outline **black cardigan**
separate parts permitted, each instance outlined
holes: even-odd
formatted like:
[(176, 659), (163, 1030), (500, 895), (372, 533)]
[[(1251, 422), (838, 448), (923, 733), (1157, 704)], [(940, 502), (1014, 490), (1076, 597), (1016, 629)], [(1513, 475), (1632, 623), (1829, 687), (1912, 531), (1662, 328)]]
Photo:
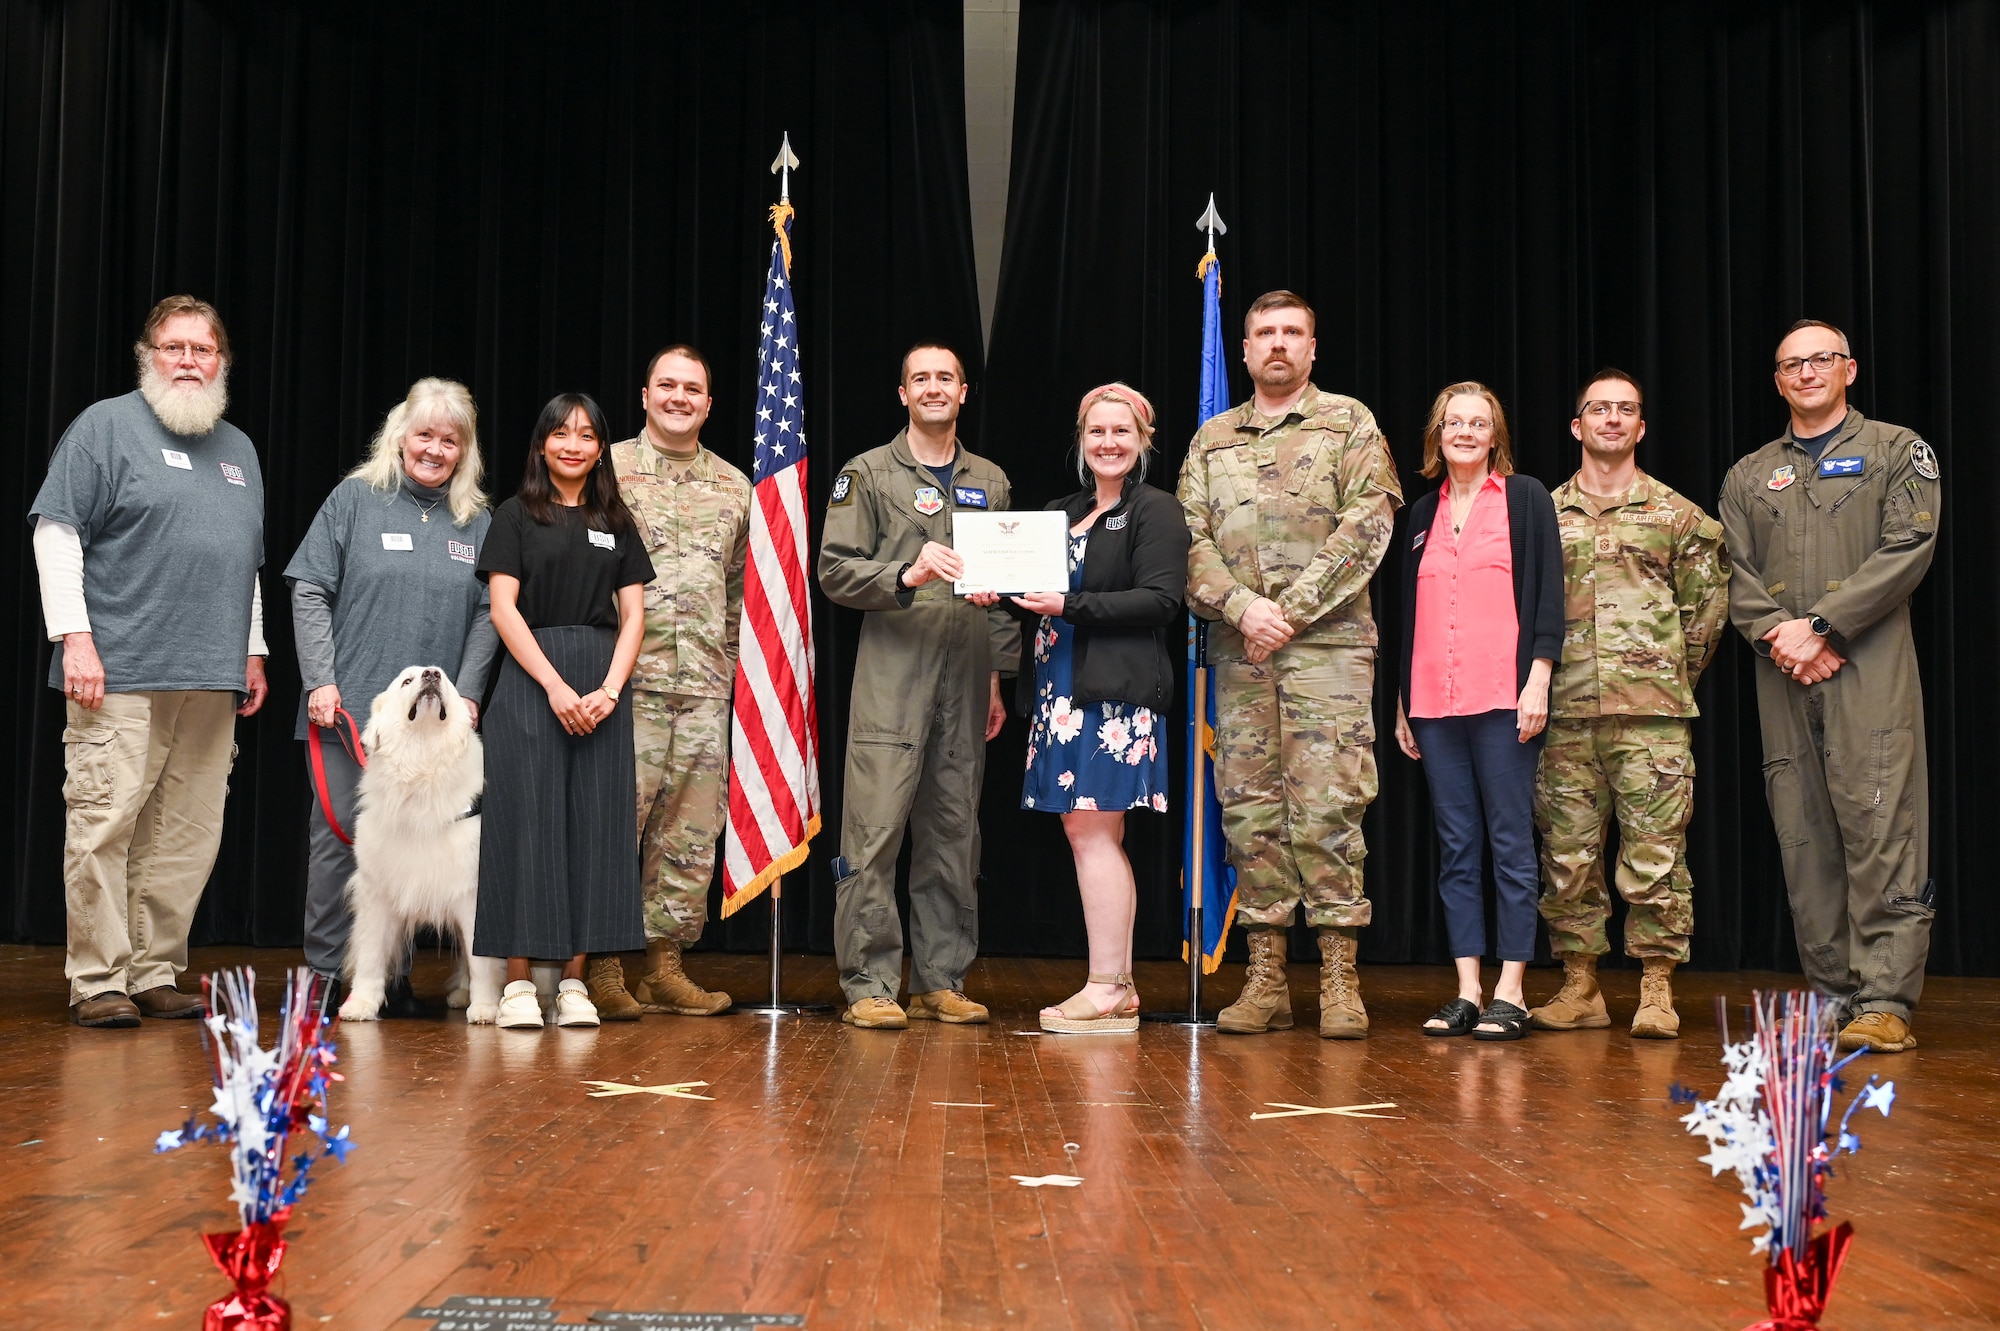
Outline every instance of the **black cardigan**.
[[(1534, 659), (1546, 658), (1559, 665), (1565, 628), (1562, 552), (1556, 512), (1549, 491), (1535, 478), (1515, 473), (1503, 478), (1509, 518), (1513, 590), (1519, 631), (1517, 642), (1517, 690), (1525, 686)], [(1418, 572), (1427, 548), (1416, 543), (1433, 525), (1442, 485), (1412, 503), (1404, 533), (1403, 593), (1404, 631), (1401, 653), (1400, 698), (1406, 702), (1410, 695)]]
[[(1174, 659), (1168, 635), (1181, 622), (1191, 537), (1177, 498), (1128, 475), (1121, 501), (1097, 517), (1089, 532), (1081, 591), (1066, 593), (1062, 619), (1077, 626), (1073, 658), (1072, 703), (1119, 701), (1164, 712), (1172, 703)], [(1033, 715), (1036, 685), (1030, 646), (1017, 677), (1016, 704), (1022, 715)], [(1096, 505), (1095, 486), (1045, 506), (1065, 513), (1072, 527)], [(1039, 618), (1003, 602), (1032, 624)]]

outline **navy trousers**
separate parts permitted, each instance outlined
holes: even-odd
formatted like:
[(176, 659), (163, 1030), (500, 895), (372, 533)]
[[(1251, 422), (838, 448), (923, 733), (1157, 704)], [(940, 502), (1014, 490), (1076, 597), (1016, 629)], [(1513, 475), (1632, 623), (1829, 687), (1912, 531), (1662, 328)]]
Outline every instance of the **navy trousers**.
[(1532, 960), (1538, 916), (1539, 873), (1533, 838), (1533, 789), (1545, 732), (1525, 743), (1519, 742), (1515, 710), (1501, 709), (1470, 716), (1409, 719), (1430, 790), (1440, 848), (1439, 893), (1445, 907), (1449, 941), (1454, 957), (1484, 957), (1487, 943), (1482, 892), (1482, 850), (1490, 845), (1496, 884), (1497, 957), (1504, 962)]

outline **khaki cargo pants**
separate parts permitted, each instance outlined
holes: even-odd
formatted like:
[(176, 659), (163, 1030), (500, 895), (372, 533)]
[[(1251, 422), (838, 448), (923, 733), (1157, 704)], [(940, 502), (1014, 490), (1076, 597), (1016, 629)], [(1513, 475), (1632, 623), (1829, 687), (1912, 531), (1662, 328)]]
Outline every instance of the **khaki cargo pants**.
[(95, 713), (67, 701), (64, 876), (68, 916), (67, 974), (72, 1005), (101, 992), (135, 993), (174, 983), (187, 964), (188, 929), (217, 856), (229, 773), (236, 753), (233, 737), (237, 694), (225, 690), (110, 693)]

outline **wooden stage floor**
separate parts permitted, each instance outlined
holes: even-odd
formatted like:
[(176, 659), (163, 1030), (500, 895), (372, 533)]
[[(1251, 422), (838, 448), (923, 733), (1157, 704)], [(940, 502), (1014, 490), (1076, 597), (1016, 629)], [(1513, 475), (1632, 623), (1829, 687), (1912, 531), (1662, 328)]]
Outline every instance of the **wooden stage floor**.
[[(1135, 1037), (1032, 1036), (1034, 1010), (1080, 980), (1081, 963), (983, 959), (968, 986), (997, 1012), (992, 1026), (856, 1032), (827, 1017), (652, 1018), (595, 1031), (510, 1032), (443, 1021), (344, 1026), (335, 1114), (360, 1144), (347, 1165), (319, 1165), (280, 1280), (299, 1327), (428, 1329), (405, 1312), (455, 1296), (549, 1296), (567, 1321), (604, 1309), (803, 1314), (808, 1328), (1739, 1328), (1761, 1316), (1760, 1265), (1738, 1229), (1734, 1179), (1711, 1179), (1666, 1092), (1675, 1081), (1712, 1093), (1721, 1081), (1712, 999), (1788, 977), (1687, 975), (1680, 989), (1688, 1039), (1646, 1044), (1615, 1029), (1491, 1044), (1422, 1038), (1416, 1025), (1450, 991), (1441, 968), (1363, 968), (1376, 1035), (1360, 1043), (1322, 1043), (1309, 1029), (1251, 1038), (1148, 1025)], [(0, 1322), (8, 1326), (191, 1327), (221, 1287), (197, 1235), (233, 1226), (223, 1154), (210, 1145), (156, 1157), (152, 1140), (209, 1100), (193, 1023), (149, 1021), (138, 1031), (85, 1031), (65, 1024), (60, 950), (0, 946), (0, 1197)], [(1862, 1060), (1898, 1084), (1894, 1115), (1864, 1120), (1865, 1151), (1842, 1166), (1830, 1203), (1859, 1233), (1824, 1325), (1833, 1328), (1968, 1327), (2000, 1324), (2000, 1201), (1993, 1182), (2000, 1086), (1992, 1047), (2000, 981), (1937, 979), (1928, 988), (1916, 1053)], [(696, 977), (755, 997), (763, 959), (699, 955)], [(592, 1078), (648, 1086), (703, 1081), (714, 1101), (585, 1094)], [(1386, 1120), (1317, 1115), (1252, 1121), (1271, 1102), (1324, 1107), (1394, 1102)], [(834, 998), (830, 959), (790, 959), (789, 997)], [(196, 967), (252, 961), (268, 983), (297, 953), (210, 948)], [(1150, 1007), (1182, 999), (1184, 971), (1161, 963), (1141, 968)], [(1614, 1016), (1632, 1011), (1636, 974), (1609, 974)], [(1021, 1187), (1011, 1176), (1080, 1175), (1080, 1187)], [(444, 963), (422, 959), (418, 991), (443, 992)], [(1313, 973), (1293, 967), (1294, 989), (1308, 1006)], [(1211, 993), (1232, 997), (1241, 973), (1228, 967)], [(1535, 972), (1530, 997), (1552, 990), (1557, 973)]]

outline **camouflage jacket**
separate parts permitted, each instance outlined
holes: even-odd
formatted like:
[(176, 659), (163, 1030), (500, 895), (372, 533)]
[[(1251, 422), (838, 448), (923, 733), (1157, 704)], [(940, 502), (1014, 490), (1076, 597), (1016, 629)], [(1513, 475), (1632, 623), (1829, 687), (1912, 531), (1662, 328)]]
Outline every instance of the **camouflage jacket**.
[(1721, 524), (1673, 489), (1641, 472), (1631, 489), (1621, 498), (1600, 498), (1584, 491), (1577, 476), (1552, 491), (1564, 555), (1565, 629), (1562, 657), (1550, 689), (1550, 716), (1559, 719), (1615, 715), (1689, 718), (1699, 715), (1693, 695), (1699, 675), (1712, 656), (1727, 620), (1730, 567)]
[(1214, 635), (1213, 650), (1220, 657), (1240, 657), (1244, 649), (1236, 626), (1249, 605), (1260, 595), (1276, 602), (1295, 629), (1294, 642), (1373, 647), (1378, 640), (1367, 587), (1388, 547), (1402, 496), (1394, 462), (1369, 410), (1353, 398), (1320, 391), (1309, 383), (1297, 403), (1280, 420), (1262, 417), (1251, 401), (1207, 421), (1192, 441), (1180, 478), (1179, 495), (1193, 540), (1189, 561), (1188, 600), (1195, 614), (1227, 624)]
[(623, 497), (634, 515), (658, 576), (645, 589), (644, 636), (630, 685), (638, 690), (713, 698), (729, 698), (734, 681), (748, 539), (751, 485), (745, 474), (704, 447), (688, 462), (666, 457), (642, 437), (614, 445), (611, 458)]

